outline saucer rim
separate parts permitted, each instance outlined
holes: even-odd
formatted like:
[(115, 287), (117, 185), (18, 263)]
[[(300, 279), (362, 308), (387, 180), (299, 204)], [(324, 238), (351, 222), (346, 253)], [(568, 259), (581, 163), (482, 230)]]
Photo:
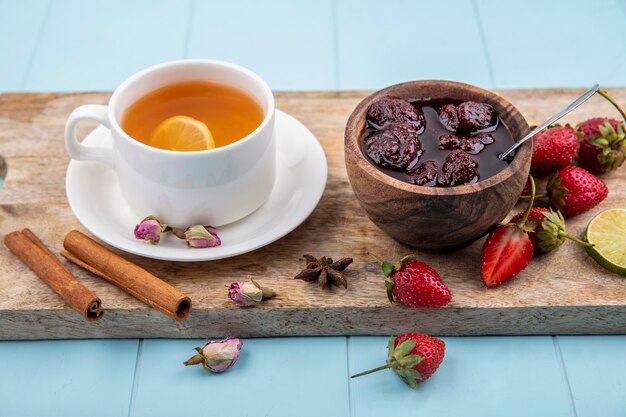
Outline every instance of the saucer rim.
[[(211, 248), (189, 248), (189, 256), (184, 257), (167, 255), (167, 250), (157, 254), (150, 253), (146, 250), (137, 250), (131, 247), (121, 244), (117, 240), (109, 238), (110, 234), (100, 233), (94, 229), (93, 222), (85, 221), (85, 211), (76, 209), (77, 199), (72, 198), (70, 188), (76, 188), (69, 185), (76, 174), (69, 172), (77, 169), (78, 164), (97, 163), (92, 161), (80, 161), (70, 160), (66, 170), (65, 184), (67, 201), (72, 212), (81, 225), (87, 229), (91, 234), (107, 244), (123, 252), (150, 259), (180, 262), (203, 262), (229, 258), (251, 252), (266, 246), (286, 236), (300, 226), (313, 212), (317, 208), (326, 188), (328, 177), (328, 160), (321, 144), (315, 135), (299, 120), (282, 110), (276, 109), (276, 133), (278, 138), (280, 130), (280, 123), (290, 119), (302, 130), (303, 140), (306, 145), (310, 144), (318, 149), (309, 149), (302, 160), (309, 158), (318, 158), (323, 162), (323, 169), (317, 169), (315, 173), (319, 178), (320, 189), (317, 197), (299, 211), (300, 216), (285, 217), (281, 224), (290, 219), (296, 219), (281, 232), (274, 234), (269, 233), (276, 228), (270, 230), (262, 236), (270, 236), (265, 239), (254, 238), (247, 241), (237, 243), (237, 247), (249, 241), (257, 242), (237, 250), (216, 255), (211, 255)], [(104, 126), (98, 126), (88, 133), (84, 140), (88, 139), (99, 130), (103, 130), (104, 135), (112, 135)], [(263, 207), (271, 198), (276, 189), (274, 188), (264, 203), (259, 208)], [(276, 165), (282, 164), (287, 169), (291, 168), (277, 157)], [(246, 222), (247, 216), (233, 223)], [(307, 188), (307, 195), (311, 198), (311, 190)], [(276, 146), (280, 146), (278, 140)], [(319, 155), (313, 155), (319, 151)], [(152, 246), (146, 244), (146, 248)]]

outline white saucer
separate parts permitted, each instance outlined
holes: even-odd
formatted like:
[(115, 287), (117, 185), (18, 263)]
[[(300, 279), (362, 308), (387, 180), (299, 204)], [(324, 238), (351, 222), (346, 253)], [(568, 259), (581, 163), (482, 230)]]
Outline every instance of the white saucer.
[[(203, 261), (220, 259), (235, 256), (260, 248), (281, 238), (299, 226), (312, 212), (322, 196), (327, 181), (327, 162), (323, 149), (313, 134), (301, 123), (290, 115), (276, 110), (277, 163), (275, 184), (270, 196), (264, 205), (250, 215), (236, 222), (217, 229), (223, 245), (212, 248), (188, 248), (185, 242), (169, 234), (163, 235), (159, 245), (151, 245), (135, 239), (133, 233), (134, 227), (147, 213), (136, 214), (130, 209), (122, 197), (117, 174), (105, 165), (96, 162), (70, 161), (66, 175), (66, 191), (69, 205), (80, 222), (94, 235), (103, 241), (121, 250), (149, 258), (174, 261)], [(112, 139), (109, 131), (101, 126), (91, 132), (83, 141), (85, 145), (97, 147), (106, 146)]]

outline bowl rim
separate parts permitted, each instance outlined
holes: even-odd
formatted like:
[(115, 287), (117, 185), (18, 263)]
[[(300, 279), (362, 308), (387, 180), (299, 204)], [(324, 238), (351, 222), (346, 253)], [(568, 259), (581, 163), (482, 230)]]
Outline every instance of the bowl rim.
[(366, 115), (367, 109), (375, 100), (385, 96), (394, 96), (394, 92), (407, 87), (414, 88), (443, 84), (466, 90), (472, 94), (487, 95), (490, 99), (510, 108), (510, 118), (521, 121), (522, 136), (530, 132), (527, 121), (518, 109), (506, 99), (492, 91), (461, 82), (445, 80), (414, 80), (395, 84), (374, 92), (363, 99), (352, 112), (346, 124), (344, 135), (344, 152), (357, 153), (356, 162), (359, 168), (378, 181), (405, 192), (421, 195), (443, 195), (448, 196), (469, 194), (481, 191), (499, 184), (512, 176), (524, 167), (525, 163), (532, 155), (532, 141), (528, 141), (518, 148), (511, 164), (493, 176), (475, 183), (450, 187), (431, 187), (412, 184), (392, 177), (382, 172), (367, 160), (360, 147), (360, 135), (353, 135), (352, 132), (360, 132), (358, 124), (365, 120), (357, 120), (359, 114)]

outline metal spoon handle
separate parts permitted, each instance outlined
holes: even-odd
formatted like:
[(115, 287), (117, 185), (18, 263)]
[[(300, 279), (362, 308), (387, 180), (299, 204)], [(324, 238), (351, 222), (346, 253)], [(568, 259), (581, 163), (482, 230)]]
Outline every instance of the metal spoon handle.
[(555, 114), (524, 137), (515, 143), (506, 151), (498, 156), (501, 161), (526, 141), (534, 136), (541, 131), (572, 111), (578, 107), (594, 95), (599, 90), (599, 84), (595, 84), (594, 86), (582, 95), (564, 109)]

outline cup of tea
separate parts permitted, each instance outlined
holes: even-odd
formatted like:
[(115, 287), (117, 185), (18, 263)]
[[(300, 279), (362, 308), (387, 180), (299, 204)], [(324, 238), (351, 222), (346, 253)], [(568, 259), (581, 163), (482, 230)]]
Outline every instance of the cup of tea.
[[(153, 215), (175, 228), (197, 224), (221, 226), (244, 218), (262, 205), (269, 196), (274, 185), (276, 158), (274, 127), (275, 113), (274, 97), (268, 85), (252, 71), (230, 63), (211, 60), (180, 60), (156, 65), (136, 73), (115, 89), (107, 105), (88, 104), (78, 107), (70, 114), (65, 127), (65, 144), (71, 159), (83, 161), (94, 161), (105, 164), (117, 172), (123, 197), (138, 217)], [(94, 120), (110, 130), (113, 140), (110, 148), (87, 147), (76, 138), (76, 124), (85, 119)]]

